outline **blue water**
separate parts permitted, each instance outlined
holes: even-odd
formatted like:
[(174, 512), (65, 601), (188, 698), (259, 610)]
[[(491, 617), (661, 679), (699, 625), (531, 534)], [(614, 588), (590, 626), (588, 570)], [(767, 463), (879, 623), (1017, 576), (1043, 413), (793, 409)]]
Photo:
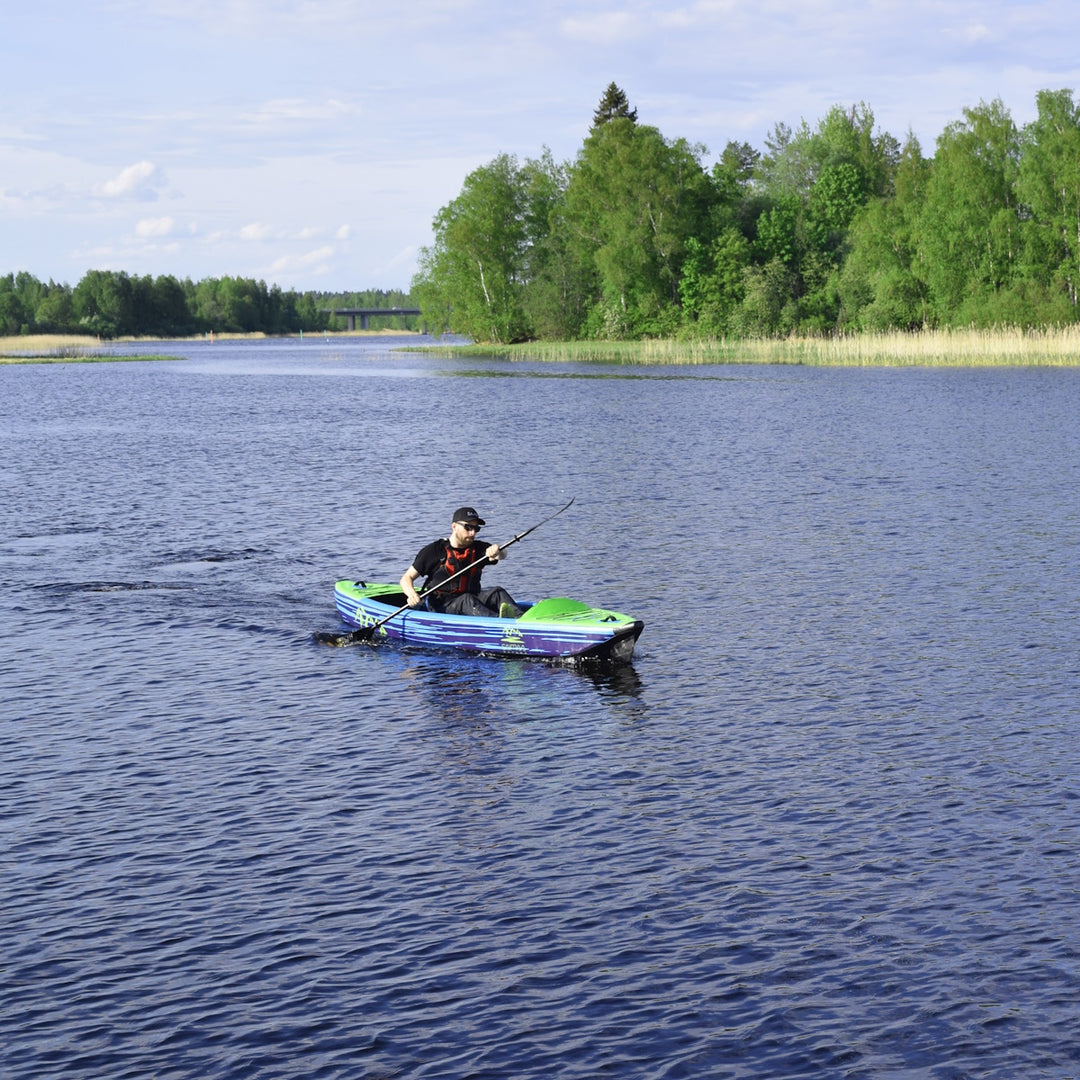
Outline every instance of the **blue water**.
[[(1068, 1077), (1080, 1076), (1080, 786), (1080, 371), (575, 368), (392, 353), (384, 339), (172, 344), (173, 362), (0, 366), (0, 1077), (159, 1078)], [(311, 633), (339, 628), (331, 595), (336, 577), (394, 580), (462, 502), (479, 507), (492, 539), (509, 539), (573, 497), (574, 507), (519, 544), (486, 578), (527, 599), (562, 593), (641, 617), (647, 625), (629, 668), (591, 672), (381, 647), (325, 648)]]

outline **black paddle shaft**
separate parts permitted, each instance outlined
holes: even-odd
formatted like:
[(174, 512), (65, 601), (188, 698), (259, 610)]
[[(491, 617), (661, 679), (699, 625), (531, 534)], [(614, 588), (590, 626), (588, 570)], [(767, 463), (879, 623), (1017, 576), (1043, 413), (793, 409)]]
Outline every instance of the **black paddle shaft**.
[[(407, 603), (375, 623), (344, 634), (316, 633), (315, 638), (321, 643), (342, 646), (371, 640), (375, 632), (388, 621), (407, 609), (411, 606)], [(519, 541), (569, 508), (577, 497), (572, 497), (569, 502), (534, 526), (514, 536), (508, 541), (499, 545), (500, 551)], [(476, 563), (471, 564), (438, 583), (440, 588), (485, 562), (490, 562), (486, 554)], [(426, 590), (419, 595), (423, 597), (433, 590)]]

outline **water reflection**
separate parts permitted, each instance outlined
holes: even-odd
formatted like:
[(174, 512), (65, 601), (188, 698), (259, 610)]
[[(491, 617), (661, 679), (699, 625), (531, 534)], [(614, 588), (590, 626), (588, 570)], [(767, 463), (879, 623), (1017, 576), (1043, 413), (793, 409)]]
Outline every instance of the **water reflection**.
[[(735, 382), (745, 377), (727, 374), (717, 374), (711, 369), (697, 369), (689, 371), (674, 371), (661, 369), (613, 370), (605, 368), (596, 371), (595, 367), (567, 370), (562, 365), (558, 370), (543, 369), (527, 366), (527, 361), (508, 360), (502, 361), (493, 360), (491, 367), (466, 369), (456, 368), (435, 373), (441, 376), (476, 378), (519, 378), (542, 380), (583, 380), (664, 382), (685, 381), (714, 382)], [(498, 365), (512, 363), (516, 366), (511, 370)]]
[(575, 712), (599, 701), (618, 707), (639, 701), (644, 684), (632, 665), (561, 665), (527, 660), (434, 654), (393, 647), (378, 648), (378, 660), (398, 677), (404, 697), (420, 704), (426, 715), (439, 717), (443, 724), (469, 726), (479, 721), (497, 724), (552, 720)]

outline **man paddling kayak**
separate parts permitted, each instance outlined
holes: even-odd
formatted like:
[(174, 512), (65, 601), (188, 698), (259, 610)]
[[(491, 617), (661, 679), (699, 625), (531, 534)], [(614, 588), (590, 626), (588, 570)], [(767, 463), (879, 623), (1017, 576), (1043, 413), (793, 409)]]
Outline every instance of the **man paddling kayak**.
[[(497, 562), (505, 556), (498, 544), (486, 545), (476, 537), (485, 522), (472, 507), (464, 506), (454, 512), (449, 537), (436, 540), (422, 548), (399, 581), (410, 608), (426, 604), (430, 610), (442, 613), (494, 617), (517, 618), (523, 613), (506, 589), (501, 587), (481, 588), (481, 575), (485, 565)], [(416, 580), (425, 577), (423, 598), (416, 588)], [(458, 574), (444, 589), (439, 584)]]

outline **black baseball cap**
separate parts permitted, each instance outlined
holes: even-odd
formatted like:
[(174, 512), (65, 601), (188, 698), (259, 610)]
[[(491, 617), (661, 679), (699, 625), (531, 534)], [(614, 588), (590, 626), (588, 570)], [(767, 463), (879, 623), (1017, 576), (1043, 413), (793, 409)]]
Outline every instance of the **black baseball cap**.
[(456, 523), (474, 523), (481, 526), (486, 523), (479, 515), (475, 509), (467, 506), (458, 508), (454, 513), (452, 520)]

